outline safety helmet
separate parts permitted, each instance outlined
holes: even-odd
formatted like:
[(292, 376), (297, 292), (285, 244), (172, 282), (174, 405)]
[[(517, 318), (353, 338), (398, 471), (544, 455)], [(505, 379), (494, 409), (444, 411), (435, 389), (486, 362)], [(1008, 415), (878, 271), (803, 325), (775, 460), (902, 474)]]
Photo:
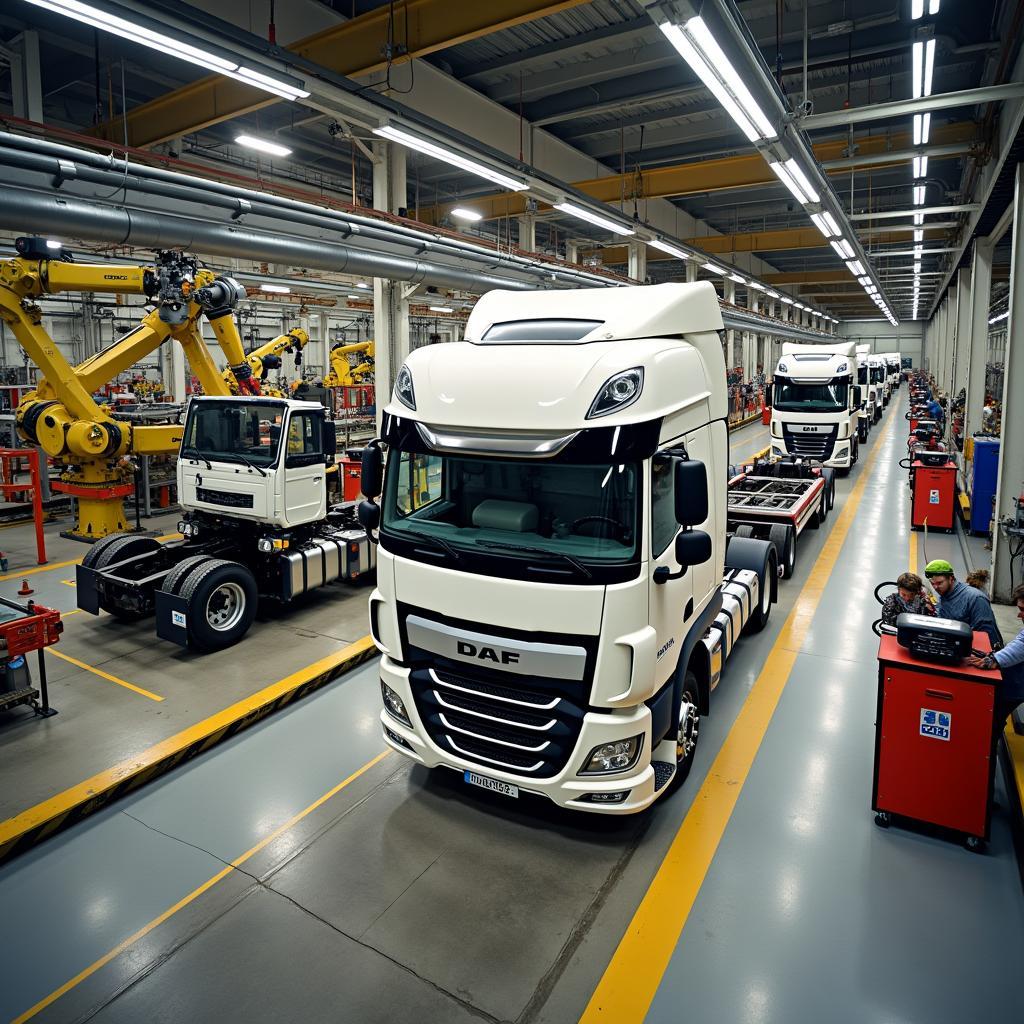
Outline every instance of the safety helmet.
[(954, 570), (950, 562), (943, 559), (934, 559), (925, 566), (925, 576), (929, 578), (935, 575), (945, 575), (954, 576)]

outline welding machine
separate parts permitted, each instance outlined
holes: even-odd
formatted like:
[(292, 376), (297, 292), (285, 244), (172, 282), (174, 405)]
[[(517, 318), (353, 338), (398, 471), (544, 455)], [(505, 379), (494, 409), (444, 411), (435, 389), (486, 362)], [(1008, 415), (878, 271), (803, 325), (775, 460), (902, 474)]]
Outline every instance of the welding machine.
[[(878, 688), (872, 804), (876, 824), (885, 828), (898, 819), (917, 821), (950, 830), (965, 839), (968, 849), (979, 850), (989, 835), (995, 761), (993, 744), (995, 691), (1000, 675), (963, 664), (941, 663), (925, 660), (903, 647), (900, 637), (887, 634), (880, 637)], [(962, 650), (965, 644), (987, 653), (990, 647), (987, 635), (977, 631), (970, 640), (941, 626), (926, 646), (936, 645), (943, 651)], [(908, 642), (919, 643), (925, 628), (904, 621), (901, 628)], [(922, 619), (935, 631), (937, 619)], [(896, 620), (918, 620), (919, 616), (905, 615)]]
[(956, 500), (956, 465), (949, 461), (948, 453), (928, 450), (915, 452), (911, 463), (912, 529), (920, 529), (925, 527), (953, 532)]
[(910, 652), (915, 658), (930, 661), (957, 663), (971, 653), (973, 636), (969, 625), (955, 620), (909, 613), (898, 615), (896, 622), (896, 636), (898, 644)]

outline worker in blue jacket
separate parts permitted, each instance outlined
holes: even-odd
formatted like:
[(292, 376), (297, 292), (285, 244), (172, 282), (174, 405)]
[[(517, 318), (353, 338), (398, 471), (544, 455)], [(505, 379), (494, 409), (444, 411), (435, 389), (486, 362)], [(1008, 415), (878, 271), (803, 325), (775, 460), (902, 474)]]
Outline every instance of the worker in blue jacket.
[(930, 417), (935, 420), (941, 429), (943, 427), (945, 414), (943, 409), (939, 402), (934, 398), (930, 398), (927, 406)]
[(1002, 646), (1002, 638), (994, 617), (989, 600), (983, 592), (956, 580), (952, 565), (944, 559), (934, 559), (925, 566), (925, 574), (939, 598), (937, 613), (939, 617), (956, 620), (967, 624), (972, 630), (987, 633), (994, 651)]
[[(1002, 649), (983, 657), (971, 656), (967, 659), (968, 663), (977, 668), (994, 670), (999, 669), (1002, 675), (1001, 685), (997, 687), (995, 714), (997, 729), (1001, 729), (1006, 717), (1024, 702), (1024, 628)], [(1019, 584), (1012, 593), (1011, 597), (1016, 605), (1019, 619), (1024, 623), (1024, 584)]]

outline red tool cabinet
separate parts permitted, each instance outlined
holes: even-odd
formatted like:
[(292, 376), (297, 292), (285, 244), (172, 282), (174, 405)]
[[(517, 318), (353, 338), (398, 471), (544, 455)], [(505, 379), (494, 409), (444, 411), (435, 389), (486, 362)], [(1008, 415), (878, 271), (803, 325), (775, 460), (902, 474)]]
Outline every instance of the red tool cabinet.
[[(993, 720), (995, 691), (1000, 675), (964, 665), (948, 665), (916, 659), (890, 635), (882, 635), (880, 644), (873, 793), (873, 807), (878, 825), (888, 826), (893, 815), (955, 831), (966, 838), (971, 849), (988, 839), (994, 772)], [(974, 632), (973, 648), (986, 652), (991, 648), (986, 634)]]
[(927, 522), (928, 529), (940, 529), (952, 531), (954, 524), (956, 497), (956, 468), (954, 464), (932, 467), (923, 465), (918, 459), (912, 463), (912, 528), (923, 528)]

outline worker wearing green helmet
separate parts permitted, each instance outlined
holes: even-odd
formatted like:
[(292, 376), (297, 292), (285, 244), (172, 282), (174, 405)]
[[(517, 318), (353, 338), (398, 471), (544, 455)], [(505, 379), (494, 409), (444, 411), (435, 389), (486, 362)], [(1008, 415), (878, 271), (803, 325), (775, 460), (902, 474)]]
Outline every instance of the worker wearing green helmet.
[(925, 566), (925, 574), (939, 598), (937, 613), (939, 617), (956, 620), (967, 624), (973, 630), (987, 633), (994, 651), (1000, 648), (1003, 642), (987, 596), (983, 592), (956, 580), (953, 566), (946, 559), (934, 559)]

